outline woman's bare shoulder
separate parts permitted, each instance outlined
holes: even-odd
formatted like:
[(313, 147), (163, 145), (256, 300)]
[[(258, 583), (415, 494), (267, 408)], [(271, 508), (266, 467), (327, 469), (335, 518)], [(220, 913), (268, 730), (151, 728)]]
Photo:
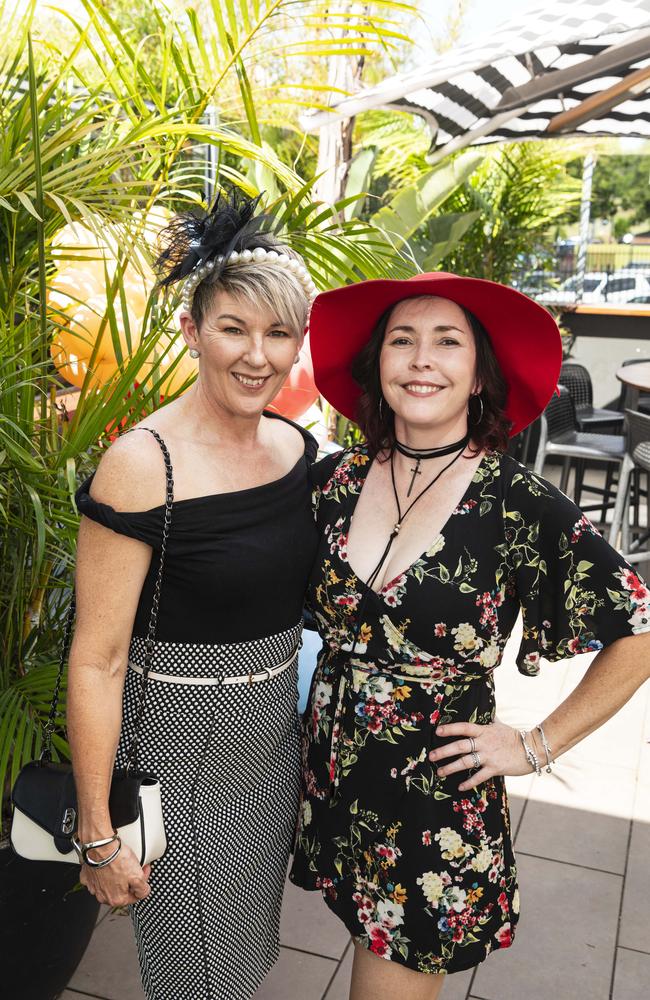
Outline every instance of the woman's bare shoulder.
[(304, 435), (295, 423), (285, 418), (273, 417), (269, 422), (271, 431), (276, 442), (287, 456), (293, 458), (296, 462), (305, 451), (306, 445), (306, 440)]
[(146, 425), (140, 424), (130, 432), (124, 434), (113, 442), (101, 459), (91, 485), (90, 493), (94, 500), (111, 506), (114, 510), (134, 512), (148, 510), (165, 502), (165, 466), (160, 446), (152, 434), (146, 429)]

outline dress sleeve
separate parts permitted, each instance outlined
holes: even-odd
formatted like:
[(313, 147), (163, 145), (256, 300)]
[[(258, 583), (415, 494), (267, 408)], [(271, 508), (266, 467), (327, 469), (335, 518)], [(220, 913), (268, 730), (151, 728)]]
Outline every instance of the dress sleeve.
[[(319, 517), (320, 502), (323, 490), (327, 487), (344, 452), (340, 450), (326, 456), (311, 466), (309, 472), (310, 481), (312, 489), (312, 508), (317, 527), (321, 529), (322, 523)], [(304, 627), (311, 631), (318, 632), (318, 626), (308, 597), (306, 595), (303, 610)]]
[(161, 547), (164, 512), (164, 506), (141, 512), (117, 512), (109, 505), (97, 501), (91, 496), (90, 491), (94, 474), (83, 483), (76, 492), (75, 499), (79, 513), (117, 533), (131, 537), (144, 542), (157, 551)]
[(504, 508), (506, 543), (512, 573), (511, 583), (515, 588), (523, 613), (523, 637), (517, 659), (518, 669), (525, 674), (538, 674), (540, 657), (554, 661), (585, 652), (597, 651), (621, 638), (650, 630), (650, 592), (638, 574), (604, 539), (578, 507), (550, 484), (526, 472), (515, 474)]
[(339, 463), (346, 452), (339, 450), (326, 456), (311, 466), (310, 473), (310, 480), (312, 488), (312, 506), (315, 520), (319, 525), (319, 514), (321, 497), (327, 489)]

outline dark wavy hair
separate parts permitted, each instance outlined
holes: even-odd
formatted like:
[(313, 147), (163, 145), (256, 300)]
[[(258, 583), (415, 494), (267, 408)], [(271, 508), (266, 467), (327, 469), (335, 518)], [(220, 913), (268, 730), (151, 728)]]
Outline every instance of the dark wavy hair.
[[(484, 449), (506, 452), (511, 424), (505, 413), (508, 388), (487, 332), (479, 320), (468, 310), (461, 306), (473, 334), (476, 350), (476, 377), (482, 385), (480, 396), (483, 403), (483, 412), (479, 421), (480, 405), (476, 402), (470, 403), (469, 426), (472, 440), (476, 447), (475, 454)], [(389, 319), (395, 306), (391, 306), (379, 319), (368, 342), (352, 362), (351, 373), (363, 391), (357, 406), (357, 422), (367, 441), (370, 454), (374, 457), (383, 451), (391, 451), (395, 443), (394, 416), (383, 397), (380, 376), (380, 355)]]

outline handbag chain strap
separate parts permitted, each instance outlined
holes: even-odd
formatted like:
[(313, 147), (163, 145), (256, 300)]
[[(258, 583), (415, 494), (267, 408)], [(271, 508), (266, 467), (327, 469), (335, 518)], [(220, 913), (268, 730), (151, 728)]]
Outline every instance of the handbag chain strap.
[(64, 628), (64, 634), (61, 646), (59, 665), (52, 699), (48, 719), (43, 728), (43, 747), (40, 757), (41, 762), (52, 760), (52, 734), (54, 730), (62, 678), (71, 642), (72, 627), (75, 615), (75, 598), (74, 589)]
[[(153, 428), (141, 427), (153, 435), (162, 450), (165, 465), (166, 481), (165, 505), (160, 555), (145, 645), (145, 653), (143, 669), (140, 679), (140, 686), (134, 733), (128, 749), (125, 768), (127, 772), (137, 769), (137, 752), (140, 729), (144, 715), (148, 677), (152, 665), (164, 566), (169, 536), (174, 498), (173, 470), (168, 449), (162, 437)], [(44, 737), (40, 761), (52, 761), (52, 734), (54, 730), (62, 678), (69, 651), (76, 606), (74, 589), (65, 625), (58, 671), (48, 719), (43, 729)]]

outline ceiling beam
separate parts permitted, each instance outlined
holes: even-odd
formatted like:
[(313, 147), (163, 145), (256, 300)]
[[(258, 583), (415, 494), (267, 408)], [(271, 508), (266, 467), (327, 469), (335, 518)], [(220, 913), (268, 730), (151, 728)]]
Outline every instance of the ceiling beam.
[(609, 111), (627, 99), (642, 93), (650, 88), (650, 67), (645, 67), (630, 74), (610, 88), (594, 94), (567, 111), (555, 115), (550, 121), (545, 131), (551, 135), (555, 135), (573, 131), (580, 125), (588, 121), (600, 118)]
[(557, 96), (565, 90), (600, 76), (618, 71), (646, 58), (650, 58), (650, 32), (646, 28), (632, 40), (626, 43), (609, 47), (599, 54), (581, 61), (563, 70), (550, 70), (534, 78), (528, 83), (516, 88), (512, 87), (505, 91), (501, 99), (494, 109), (495, 114), (518, 108), (523, 104), (527, 105), (550, 96)]

